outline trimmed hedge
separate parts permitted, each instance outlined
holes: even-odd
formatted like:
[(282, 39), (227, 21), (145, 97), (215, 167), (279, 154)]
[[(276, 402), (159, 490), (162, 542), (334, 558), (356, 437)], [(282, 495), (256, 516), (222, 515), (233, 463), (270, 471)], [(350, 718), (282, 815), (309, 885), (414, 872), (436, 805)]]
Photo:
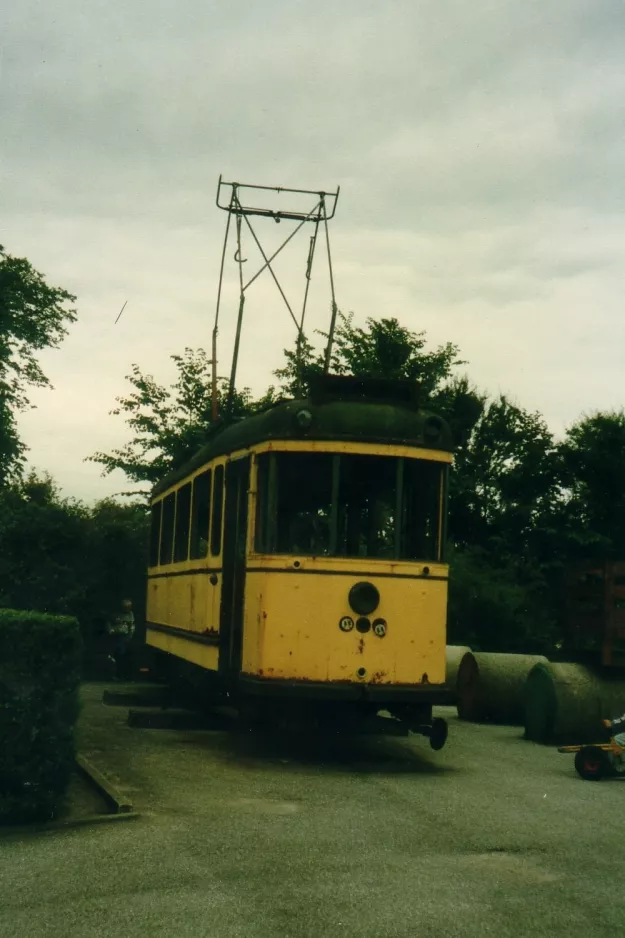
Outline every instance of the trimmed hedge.
[(79, 710), (79, 690), (81, 655), (81, 642), (78, 621), (74, 618), (35, 612), (0, 609), (0, 823), (21, 823), (54, 817), (61, 806), (74, 764), (75, 753), (74, 730)]

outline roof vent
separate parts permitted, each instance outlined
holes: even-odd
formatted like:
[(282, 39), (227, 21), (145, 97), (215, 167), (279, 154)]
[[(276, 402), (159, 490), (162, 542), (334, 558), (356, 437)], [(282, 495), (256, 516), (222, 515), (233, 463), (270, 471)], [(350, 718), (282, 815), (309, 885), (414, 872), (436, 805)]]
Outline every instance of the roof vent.
[(338, 375), (314, 375), (309, 378), (308, 385), (310, 398), (314, 404), (321, 404), (333, 401), (373, 402), (407, 406), (417, 408), (420, 388), (418, 382), (409, 380), (378, 378), (362, 378)]

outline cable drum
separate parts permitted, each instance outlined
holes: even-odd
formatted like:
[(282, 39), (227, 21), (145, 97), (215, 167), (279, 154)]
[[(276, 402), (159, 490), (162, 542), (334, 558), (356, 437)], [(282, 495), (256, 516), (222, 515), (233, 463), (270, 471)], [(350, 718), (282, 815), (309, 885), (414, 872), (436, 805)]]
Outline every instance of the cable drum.
[(461, 719), (476, 722), (489, 722), (511, 725), (524, 725), (524, 697), (526, 678), (531, 669), (539, 663), (547, 663), (547, 659), (542, 656), (495, 653), (468, 652), (462, 659), (458, 668), (457, 685), (458, 714)]
[(445, 682), (446, 694), (443, 702), (448, 705), (455, 705), (457, 701), (457, 677), (458, 671), (462, 658), (467, 654), (471, 653), (471, 649), (467, 646), (462, 646), (448, 645), (446, 648), (446, 675)]
[(616, 671), (612, 674), (599, 671), (577, 663), (561, 663), (541, 662), (534, 666), (527, 677), (524, 693), (524, 709), (525, 739), (537, 742), (555, 744), (569, 744), (599, 742), (606, 733), (602, 725), (602, 719), (612, 718), (625, 712), (625, 678), (622, 671)]

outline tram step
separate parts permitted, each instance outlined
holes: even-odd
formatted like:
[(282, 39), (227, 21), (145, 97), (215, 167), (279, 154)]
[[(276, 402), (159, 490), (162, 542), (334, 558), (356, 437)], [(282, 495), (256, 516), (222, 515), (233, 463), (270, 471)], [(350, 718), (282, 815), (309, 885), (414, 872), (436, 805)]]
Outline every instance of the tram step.
[(161, 685), (145, 686), (133, 688), (117, 688), (103, 691), (102, 702), (110, 706), (139, 706), (166, 707), (172, 704), (172, 692), (169, 687)]
[(176, 708), (167, 709), (131, 708), (128, 713), (128, 725), (135, 728), (159, 729), (196, 730), (221, 730), (227, 728), (228, 722), (223, 715), (216, 713), (206, 713)]

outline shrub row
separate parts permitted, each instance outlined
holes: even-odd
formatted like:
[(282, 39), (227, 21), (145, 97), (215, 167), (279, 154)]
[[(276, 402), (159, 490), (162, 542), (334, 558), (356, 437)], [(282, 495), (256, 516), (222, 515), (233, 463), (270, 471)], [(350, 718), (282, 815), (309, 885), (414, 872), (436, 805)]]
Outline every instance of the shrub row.
[(48, 819), (57, 815), (72, 772), (75, 755), (74, 729), (79, 709), (78, 691), (80, 678), (81, 646), (79, 625), (75, 618), (34, 612), (0, 609), (0, 823), (19, 823)]

